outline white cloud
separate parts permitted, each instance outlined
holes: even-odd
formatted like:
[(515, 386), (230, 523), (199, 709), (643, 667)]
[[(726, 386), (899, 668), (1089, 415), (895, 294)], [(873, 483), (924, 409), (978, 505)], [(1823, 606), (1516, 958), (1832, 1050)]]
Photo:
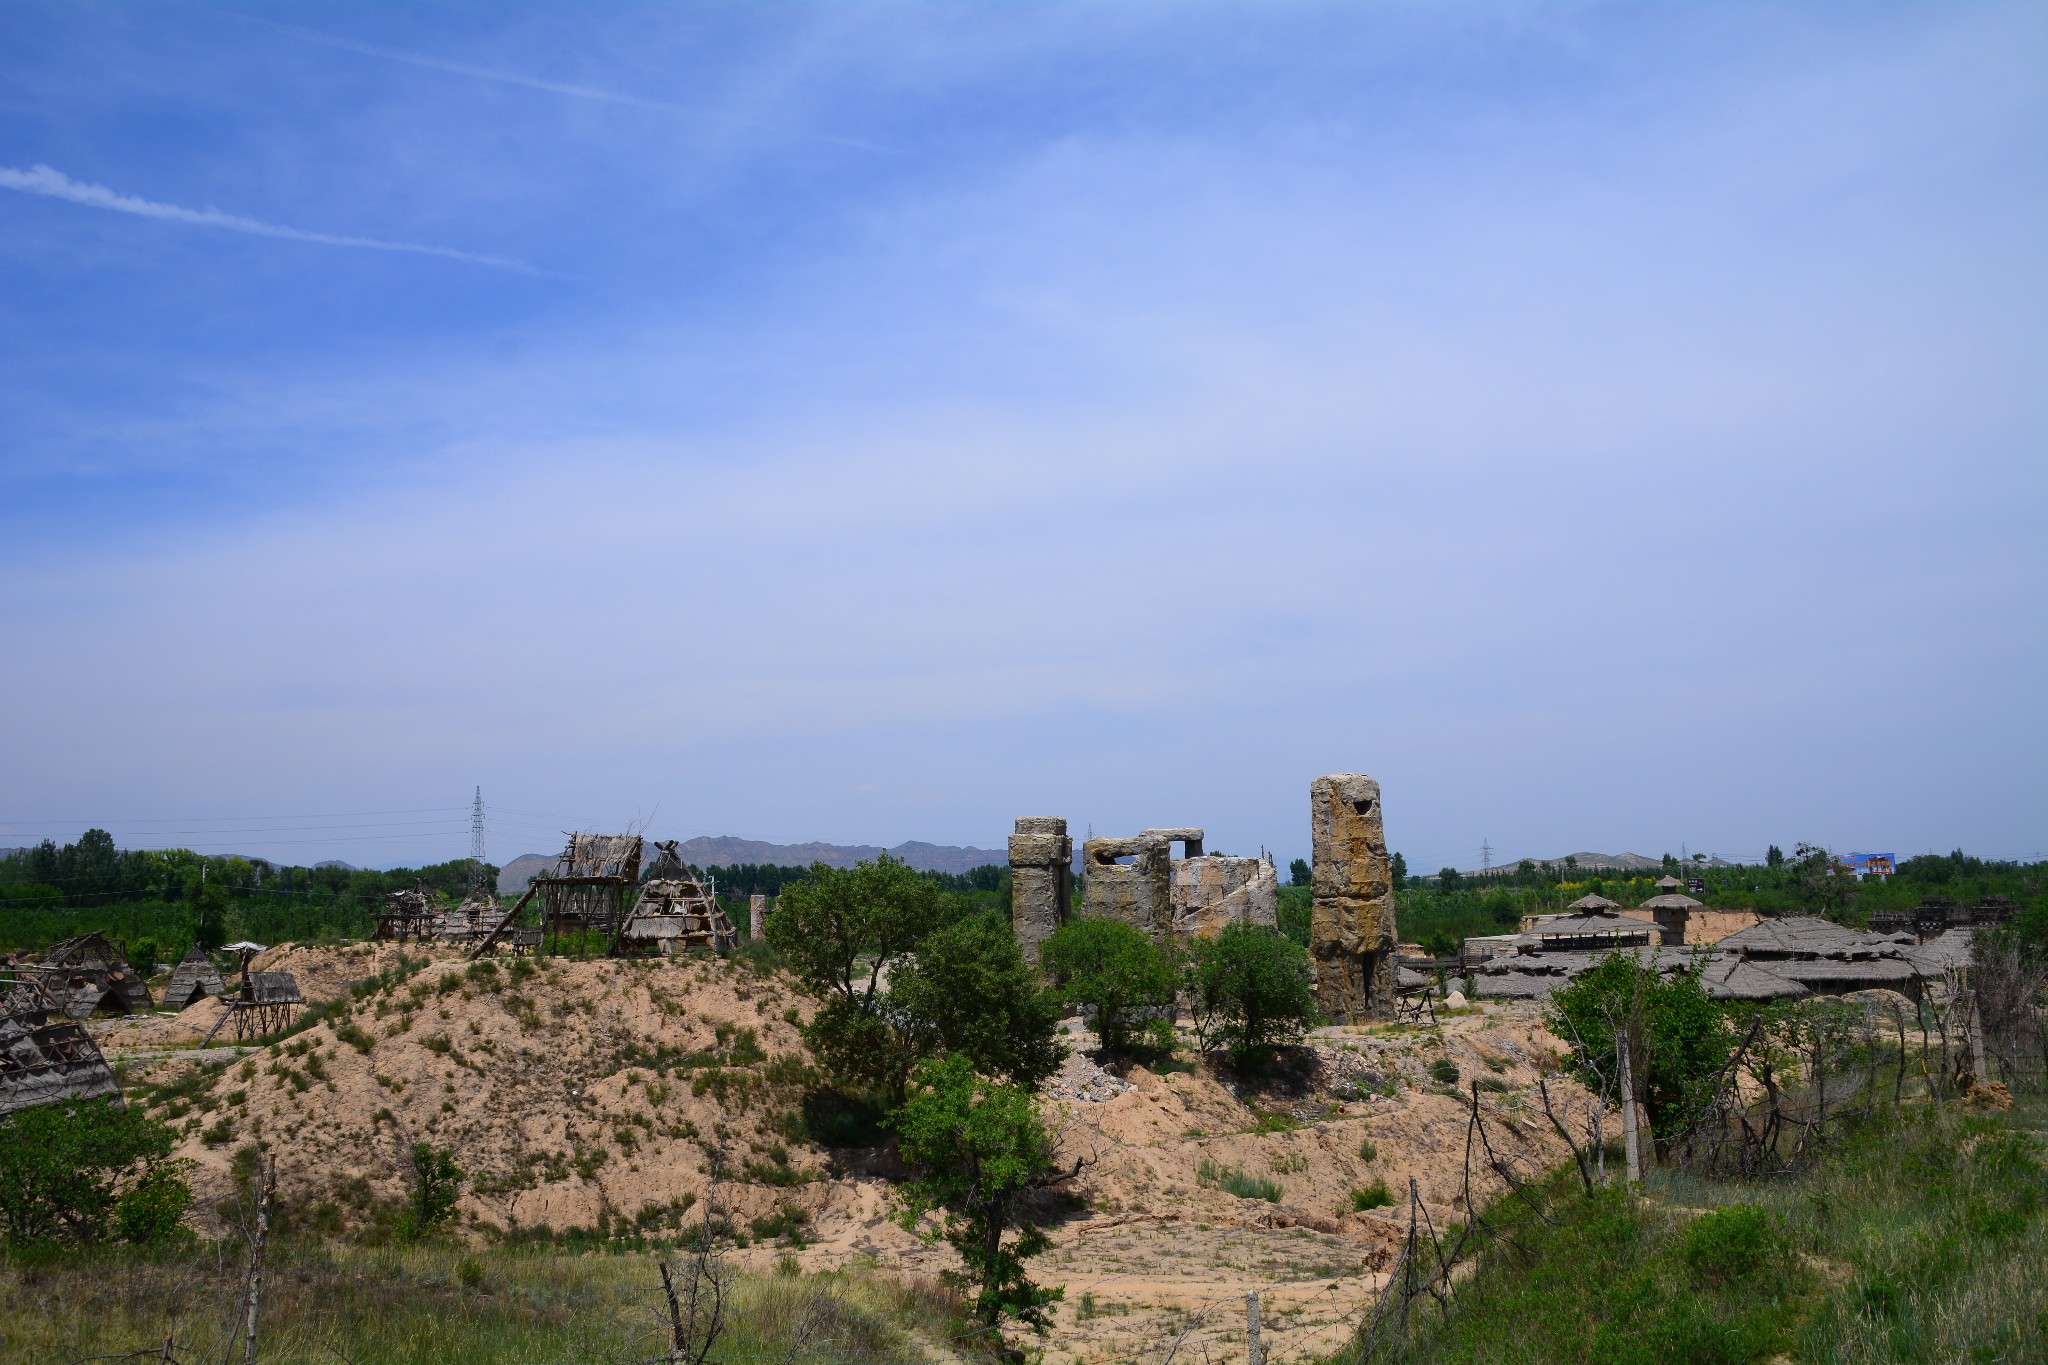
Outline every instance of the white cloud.
[(111, 188), (77, 180), (40, 162), (27, 170), (0, 165), (0, 188), (67, 201), (90, 207), (152, 219), (316, 244), (422, 255), (523, 273), (536, 273), (531, 265), (508, 258), (445, 247), (304, 230), (227, 213), (215, 208), (194, 209), (119, 193)]

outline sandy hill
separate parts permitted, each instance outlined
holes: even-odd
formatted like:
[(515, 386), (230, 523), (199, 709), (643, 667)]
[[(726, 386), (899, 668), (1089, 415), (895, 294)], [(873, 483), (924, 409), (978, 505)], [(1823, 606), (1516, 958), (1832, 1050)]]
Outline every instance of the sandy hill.
[[(294, 971), (311, 1000), (351, 1002), (312, 1028), (264, 1048), (198, 1063), (189, 1048), (218, 1015), (219, 1005), (100, 1028), (101, 1040), (157, 1114), (179, 1124), (203, 1200), (229, 1193), (234, 1150), (260, 1137), (278, 1156), (281, 1189), (301, 1215), (329, 1228), (359, 1228), (389, 1218), (405, 1187), (404, 1149), (414, 1140), (449, 1148), (471, 1177), (458, 1213), (465, 1236), (517, 1228), (668, 1227), (700, 1213), (716, 1157), (737, 1227), (804, 1215), (803, 1265), (822, 1270), (859, 1258), (912, 1274), (947, 1269), (952, 1256), (893, 1224), (886, 1152), (824, 1149), (804, 1139), (796, 1116), (811, 1077), (795, 1024), (809, 1009), (783, 982), (730, 960), (496, 962), (474, 968), (450, 954), (421, 962), (382, 945), (275, 949), (256, 965)], [(1405, 1226), (1406, 1207), (1355, 1211), (1351, 1192), (1379, 1180), (1400, 1195), (1413, 1175), (1438, 1226), (1457, 1216), (1469, 1103), (1431, 1079), (1431, 1064), (1448, 1059), (1468, 1084), (1478, 1078), (1495, 1148), (1530, 1172), (1564, 1159), (1533, 1095), (1534, 1064), (1555, 1047), (1529, 1006), (1491, 1004), (1448, 1019), (1442, 1029), (1322, 1029), (1295, 1077), (1250, 1089), (1199, 1066), (1111, 1075), (1091, 1060), (1092, 1037), (1080, 1031), (1044, 1106), (1068, 1159), (1086, 1162), (1037, 1276), (1070, 1289), (1047, 1360), (1129, 1359), (1156, 1342), (1161, 1324), (1253, 1287), (1271, 1287), (1268, 1332), (1289, 1354), (1335, 1348), (1347, 1319), (1390, 1263)], [(1274, 1199), (1238, 1197), (1223, 1187), (1231, 1176), (1272, 1182)], [(764, 1266), (781, 1251), (760, 1241), (739, 1256)], [(1227, 1313), (1189, 1339), (1233, 1330)], [(1485, 1198), (1501, 1183), (1483, 1174), (1474, 1187)]]

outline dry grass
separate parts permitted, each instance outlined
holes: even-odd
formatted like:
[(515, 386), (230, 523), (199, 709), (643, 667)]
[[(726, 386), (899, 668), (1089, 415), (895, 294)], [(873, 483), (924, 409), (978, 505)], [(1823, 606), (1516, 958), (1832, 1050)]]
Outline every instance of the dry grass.
[[(456, 1247), (368, 1248), (333, 1243), (280, 1246), (266, 1277), (259, 1358), (266, 1365), (508, 1365), (512, 1362), (611, 1362), (658, 1357), (663, 1345), (657, 1264), (647, 1256), (464, 1251)], [(0, 1359), (44, 1365), (160, 1347), (168, 1334), (183, 1361), (220, 1360), (242, 1286), (241, 1267), (226, 1244), (159, 1258), (105, 1252), (10, 1266), (0, 1273)], [(731, 1323), (717, 1358), (860, 1362), (923, 1358), (926, 1345), (973, 1332), (955, 1295), (932, 1283), (895, 1281), (869, 1273), (740, 1275)]]

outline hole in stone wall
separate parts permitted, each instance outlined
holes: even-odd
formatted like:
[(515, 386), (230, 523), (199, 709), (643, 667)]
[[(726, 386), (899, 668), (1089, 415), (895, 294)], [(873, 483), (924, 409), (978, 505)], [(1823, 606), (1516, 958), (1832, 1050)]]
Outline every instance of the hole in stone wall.
[(1352, 803), (1357, 814), (1362, 816), (1370, 814), (1374, 803), (1370, 797)]

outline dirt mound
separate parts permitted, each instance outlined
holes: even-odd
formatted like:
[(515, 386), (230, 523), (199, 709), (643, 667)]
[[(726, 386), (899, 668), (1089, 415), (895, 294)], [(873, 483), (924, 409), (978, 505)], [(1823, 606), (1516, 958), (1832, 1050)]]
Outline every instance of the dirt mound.
[[(795, 1106), (812, 1079), (795, 1027), (804, 1007), (780, 985), (732, 962), (493, 960), (471, 965), (450, 954), (434, 959), (328, 949), (280, 954), (313, 998), (344, 1002), (308, 1029), (228, 1063), (173, 1054), (143, 1073), (154, 1112), (180, 1125), (202, 1200), (229, 1193), (233, 1151), (258, 1138), (278, 1157), (281, 1193), (324, 1225), (349, 1227), (388, 1216), (405, 1189), (405, 1153), (414, 1141), (449, 1149), (471, 1179), (459, 1215), (472, 1228), (590, 1228), (620, 1220), (672, 1224), (705, 1191), (715, 1164), (733, 1180), (735, 1214), (751, 1218), (824, 1192), (805, 1182), (822, 1168), (817, 1151), (796, 1142)], [(203, 1004), (181, 1016), (107, 1038), (112, 1055), (159, 1045), (202, 1026), (217, 1007)], [(382, 965), (387, 977), (361, 999), (349, 999), (350, 987)]]
[[(110, 1051), (135, 1057), (154, 1112), (180, 1125), (204, 1201), (233, 1190), (233, 1153), (259, 1138), (277, 1155), (282, 1193), (314, 1225), (345, 1230), (389, 1222), (407, 1186), (405, 1152), (417, 1140), (450, 1149), (470, 1177), (457, 1216), (467, 1236), (568, 1229), (669, 1230), (698, 1217), (716, 1164), (734, 1225), (755, 1243), (737, 1258), (758, 1268), (787, 1253), (816, 1270), (858, 1262), (925, 1275), (950, 1268), (953, 1255), (894, 1224), (887, 1152), (825, 1150), (805, 1139), (799, 1106), (815, 1081), (796, 1028), (810, 1007), (783, 982), (736, 960), (591, 961), (500, 959), (472, 966), (451, 953), (426, 961), (383, 946), (277, 950), (274, 965), (295, 972), (310, 1000), (343, 1003), (309, 1029), (244, 1056), (200, 1062), (173, 1040), (202, 1031), (215, 1005), (109, 1032)], [(1126, 1359), (1203, 1315), (1185, 1350), (1242, 1332), (1242, 1294), (1265, 1289), (1268, 1341), (1290, 1354), (1338, 1346), (1401, 1244), (1411, 1177), (1435, 1226), (1463, 1217), (1462, 1186), (1473, 1080), (1495, 1150), (1532, 1174), (1568, 1158), (1534, 1096), (1535, 1059), (1556, 1049), (1531, 1006), (1511, 1002), (1470, 1008), (1433, 1029), (1390, 1027), (1320, 1030), (1275, 1078), (1252, 1083), (1193, 1063), (1105, 1070), (1085, 1031), (1066, 1035), (1073, 1052), (1045, 1101), (1066, 1158), (1086, 1163), (1054, 1214), (1053, 1250), (1033, 1267), (1036, 1278), (1067, 1288), (1047, 1360)], [(1500, 1178), (1482, 1169), (1473, 1180), (1478, 1201), (1500, 1192)], [(360, 999), (354, 987), (385, 973)]]

